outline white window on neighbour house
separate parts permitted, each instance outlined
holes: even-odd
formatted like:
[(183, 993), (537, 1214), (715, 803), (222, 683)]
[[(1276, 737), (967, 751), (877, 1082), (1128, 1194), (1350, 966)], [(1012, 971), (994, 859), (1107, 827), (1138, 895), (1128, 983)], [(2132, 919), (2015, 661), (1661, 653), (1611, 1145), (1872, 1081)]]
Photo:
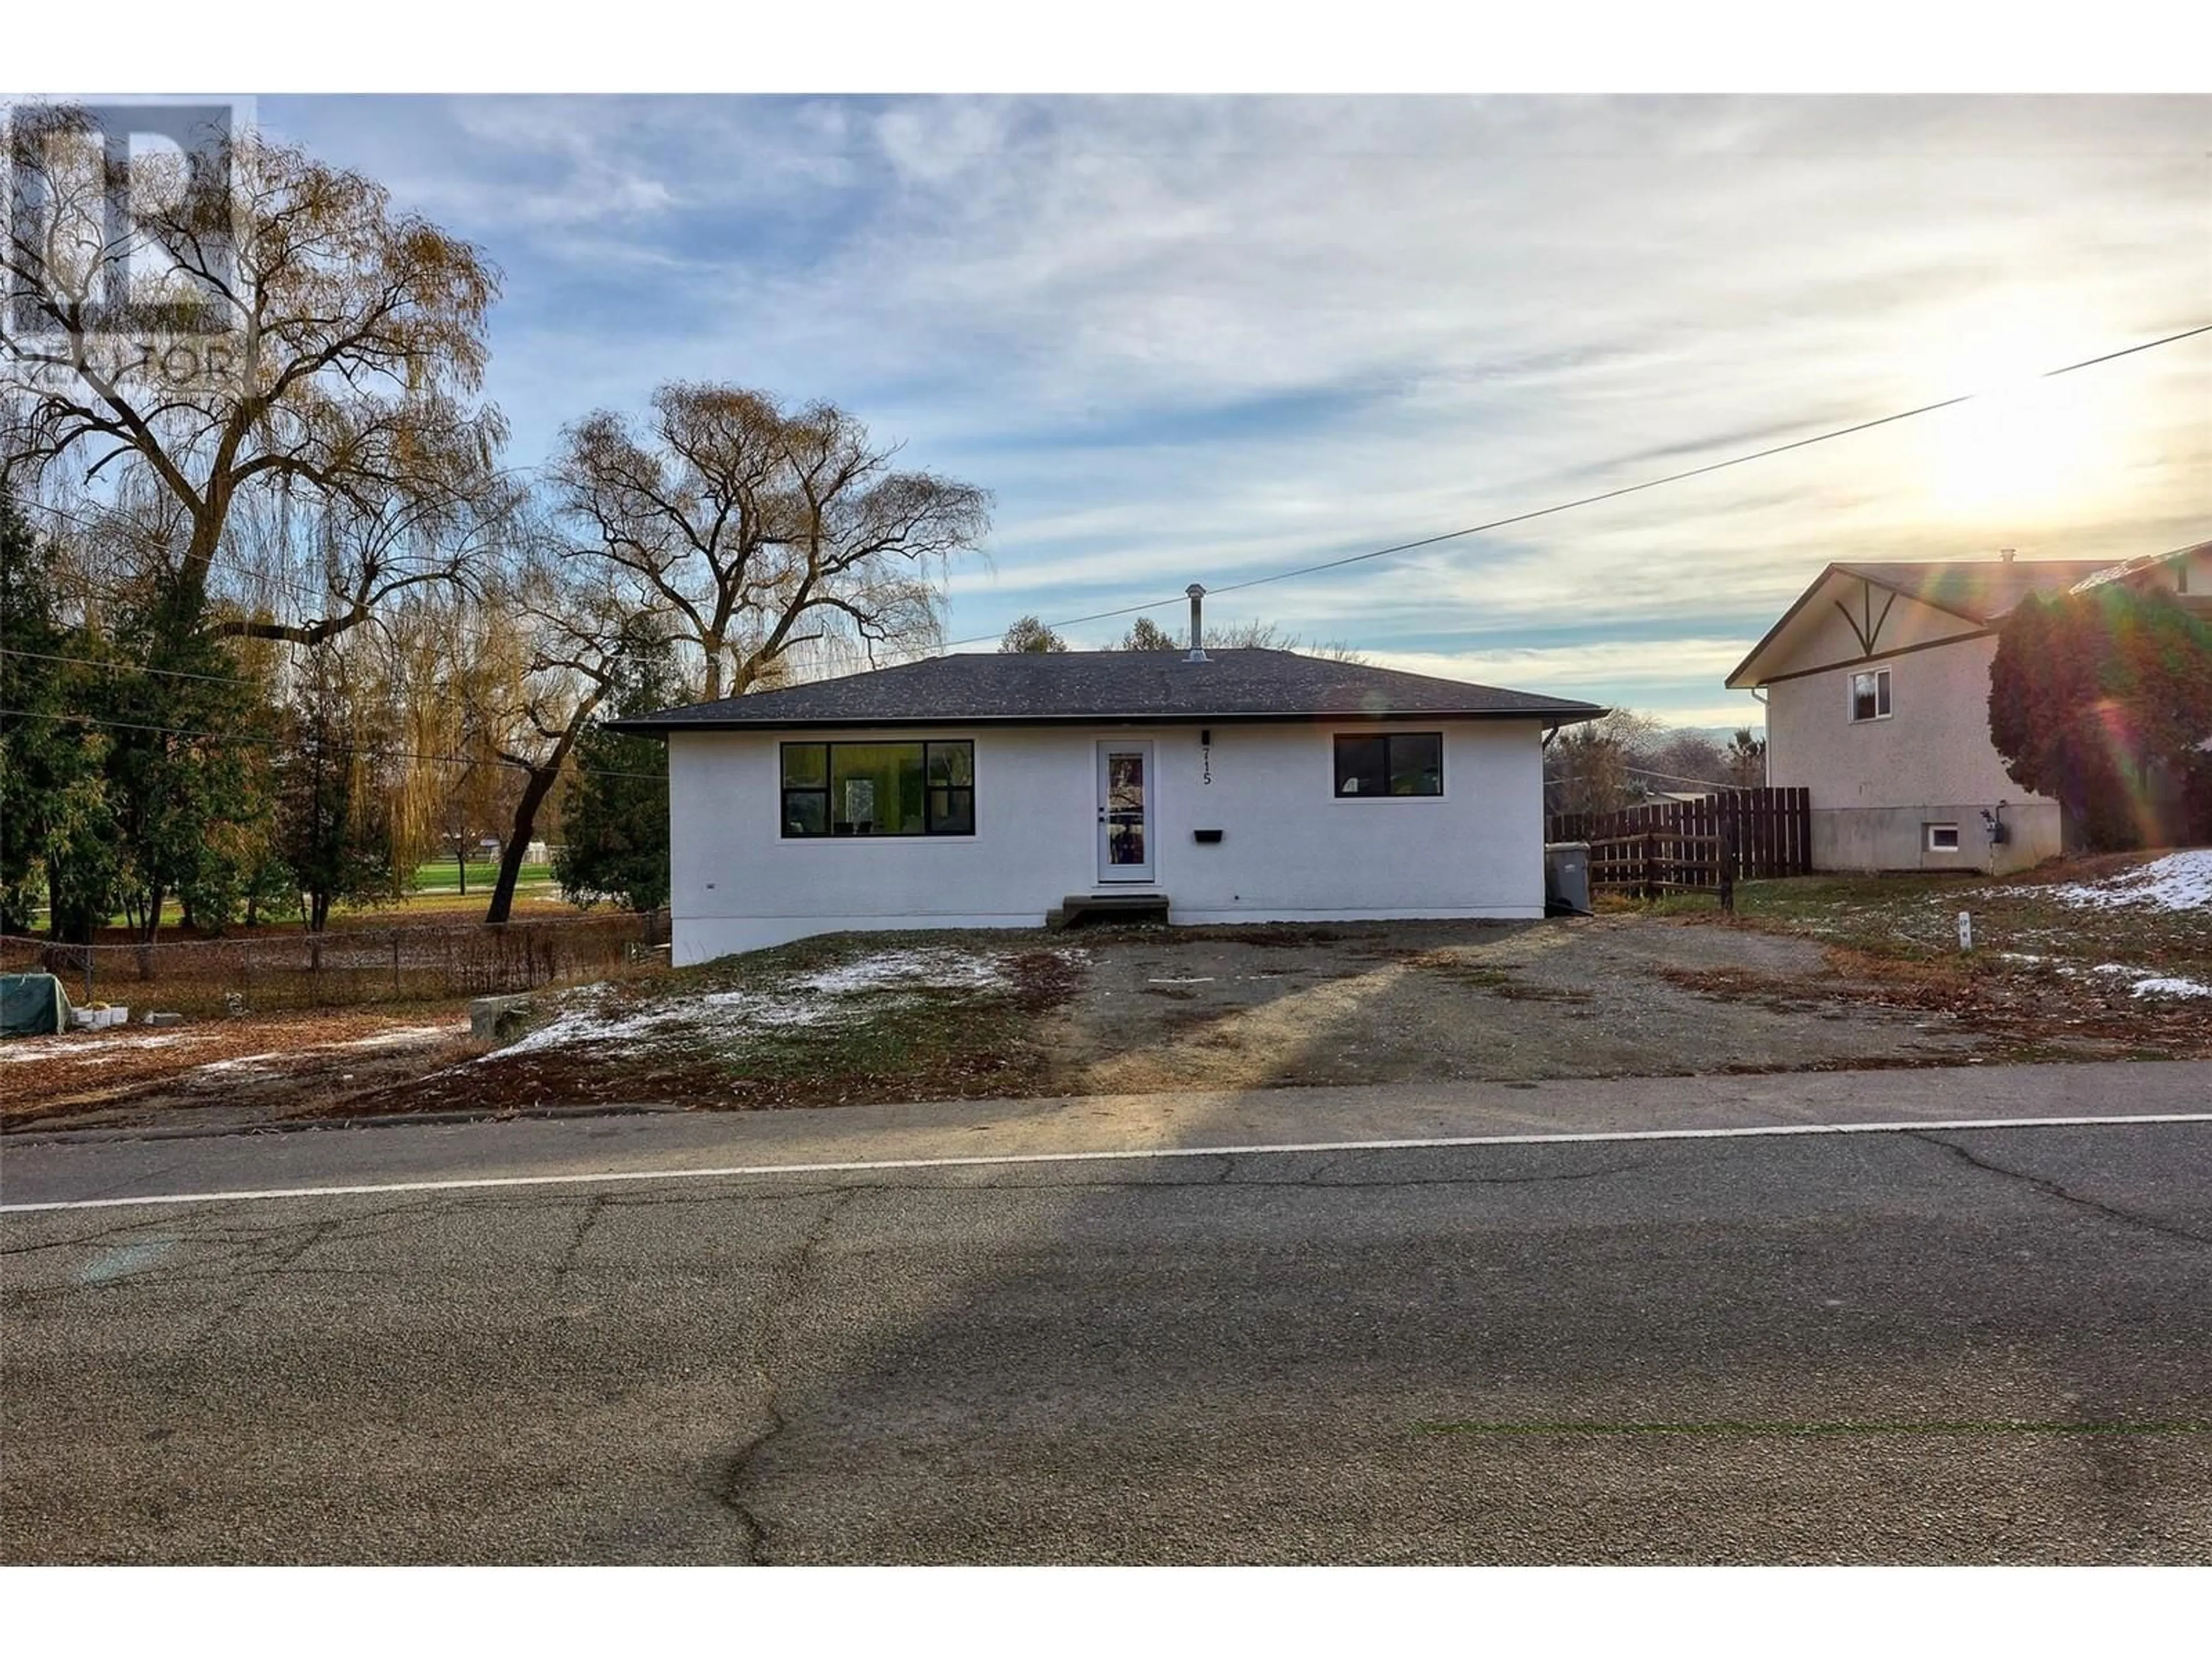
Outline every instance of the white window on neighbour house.
[(1887, 668), (1853, 673), (1850, 679), (1850, 719), (1854, 723), (1888, 718), (1891, 714), (1890, 672)]

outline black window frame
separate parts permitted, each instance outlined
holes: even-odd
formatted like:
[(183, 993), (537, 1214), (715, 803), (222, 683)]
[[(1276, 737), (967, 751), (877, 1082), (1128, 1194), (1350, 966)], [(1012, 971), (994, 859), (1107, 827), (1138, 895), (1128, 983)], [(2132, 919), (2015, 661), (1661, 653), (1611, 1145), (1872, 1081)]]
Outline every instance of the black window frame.
[[(1332, 749), (1334, 795), (1340, 800), (1396, 800), (1441, 799), (1445, 795), (1443, 732), (1440, 730), (1377, 732), (1350, 732), (1334, 733)], [(1393, 753), (1393, 744), (1419, 741), (1435, 744), (1435, 788), (1397, 792), (1389, 786), (1401, 768)], [(1376, 790), (1345, 790), (1347, 776), (1372, 772), (1372, 769), (1356, 766), (1348, 772), (1346, 760), (1346, 744), (1369, 745), (1381, 744), (1382, 763), (1379, 774), (1383, 787)]]
[[(840, 740), (823, 739), (782, 740), (779, 744), (779, 831), (781, 839), (859, 841), (942, 838), (971, 839), (975, 836), (974, 739), (900, 738)], [(875, 749), (915, 747), (921, 750), (922, 829), (874, 830), (866, 835), (837, 834), (830, 805), (836, 775), (835, 752), (839, 747)], [(820, 783), (793, 786), (787, 781), (793, 750), (821, 750)], [(819, 830), (794, 829), (792, 803), (795, 796), (819, 801)], [(946, 758), (945, 782), (937, 781), (934, 763), (941, 752)], [(964, 768), (953, 763), (956, 753), (964, 758)]]

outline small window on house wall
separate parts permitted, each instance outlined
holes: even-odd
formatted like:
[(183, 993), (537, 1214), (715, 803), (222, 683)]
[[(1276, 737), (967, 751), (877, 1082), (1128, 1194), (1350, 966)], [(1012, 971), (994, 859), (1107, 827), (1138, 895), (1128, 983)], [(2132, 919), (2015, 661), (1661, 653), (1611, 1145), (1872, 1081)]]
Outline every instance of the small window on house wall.
[(1924, 844), (1929, 852), (1955, 853), (1960, 850), (1960, 828), (1956, 823), (1929, 823), (1924, 826)]
[(1850, 678), (1850, 719), (1854, 723), (1887, 718), (1891, 713), (1890, 672), (1886, 668), (1854, 673)]

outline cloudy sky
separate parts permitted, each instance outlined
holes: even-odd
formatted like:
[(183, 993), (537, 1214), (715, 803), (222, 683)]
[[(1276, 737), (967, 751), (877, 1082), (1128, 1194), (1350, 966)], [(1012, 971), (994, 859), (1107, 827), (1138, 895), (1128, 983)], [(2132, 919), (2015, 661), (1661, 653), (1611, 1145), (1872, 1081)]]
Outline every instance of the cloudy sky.
[[(986, 485), (998, 499), (988, 556), (954, 575), (952, 635), (991, 638), (1021, 613), (1056, 620), (1176, 596), (1479, 523), (1979, 388), (1977, 404), (1532, 523), (1222, 597), (1209, 615), (1261, 618), (1395, 665), (1630, 705), (1693, 725), (1757, 719), (1722, 677), (1828, 559), (2130, 556), (2212, 537), (2212, 335), (2036, 386), (2034, 373), (2212, 320), (2212, 100), (2179, 99), (262, 98), (264, 127), (384, 180), (401, 204), (483, 245), (506, 272), (489, 390), (512, 421), (517, 464), (542, 460), (562, 424), (594, 408), (637, 409), (662, 380), (712, 378), (847, 405), (919, 465)], [(1078, 646), (1110, 644), (1127, 618), (1066, 629)]]

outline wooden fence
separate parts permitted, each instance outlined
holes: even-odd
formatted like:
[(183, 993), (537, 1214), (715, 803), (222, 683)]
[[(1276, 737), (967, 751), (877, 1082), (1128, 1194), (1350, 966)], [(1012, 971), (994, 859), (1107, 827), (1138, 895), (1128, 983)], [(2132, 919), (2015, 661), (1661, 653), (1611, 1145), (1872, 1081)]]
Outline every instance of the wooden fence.
[(1655, 802), (1610, 814), (1557, 814), (1547, 820), (1547, 841), (1587, 841), (1591, 848), (1589, 871), (1592, 890), (1633, 890), (1650, 897), (1673, 889), (1729, 892), (1735, 879), (1779, 878), (1810, 872), (1810, 793), (1802, 787), (1725, 790), (1693, 800)]

